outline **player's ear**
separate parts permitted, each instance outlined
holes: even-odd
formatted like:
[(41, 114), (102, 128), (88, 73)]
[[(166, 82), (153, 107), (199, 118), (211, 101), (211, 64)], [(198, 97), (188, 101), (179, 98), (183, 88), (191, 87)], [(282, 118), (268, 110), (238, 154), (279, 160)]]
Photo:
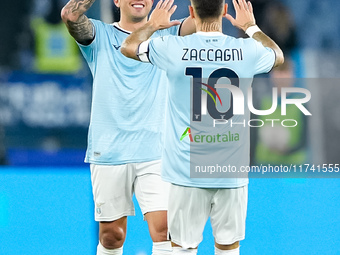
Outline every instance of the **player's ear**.
[(192, 6), (189, 6), (189, 10), (190, 16), (193, 20), (195, 17), (194, 11)]
[(118, 0), (113, 0), (114, 3), (119, 9), (120, 5), (120, 1)]
[(223, 11), (223, 15), (224, 17), (227, 13), (228, 9), (228, 5), (227, 2), (224, 6)]

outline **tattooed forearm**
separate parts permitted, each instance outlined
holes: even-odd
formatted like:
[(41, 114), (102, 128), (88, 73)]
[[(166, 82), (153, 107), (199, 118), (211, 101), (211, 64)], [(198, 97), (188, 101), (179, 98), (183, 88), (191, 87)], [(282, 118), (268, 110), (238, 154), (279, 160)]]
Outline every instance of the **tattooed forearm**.
[(96, 0), (70, 0), (66, 5), (64, 8), (67, 13), (67, 15), (75, 16), (79, 16), (85, 13), (92, 5), (95, 1)]
[(71, 35), (80, 43), (85, 44), (90, 44), (94, 37), (93, 30), (93, 25), (89, 20), (84, 14), (92, 5), (96, 0), (71, 0), (63, 7), (61, 14), (62, 18), (68, 29)]
[(94, 37), (93, 30), (93, 25), (85, 15), (81, 15), (78, 20), (79, 21), (75, 22), (68, 20), (66, 24), (67, 27), (71, 36), (75, 38), (78, 42), (82, 44), (87, 45), (91, 43)]

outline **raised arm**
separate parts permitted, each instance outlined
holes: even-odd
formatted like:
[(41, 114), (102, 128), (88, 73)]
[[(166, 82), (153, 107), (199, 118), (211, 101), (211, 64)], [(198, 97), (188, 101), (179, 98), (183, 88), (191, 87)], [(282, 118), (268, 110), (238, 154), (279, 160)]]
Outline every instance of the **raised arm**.
[(183, 22), (180, 29), (180, 36), (183, 36), (192, 34), (196, 32), (196, 27), (195, 23), (191, 17), (189, 15)]
[(173, 5), (174, 0), (165, 0), (164, 2), (160, 0), (157, 4), (155, 8), (150, 17), (149, 21), (143, 26), (129, 35), (122, 44), (121, 49), (122, 54), (130, 58), (141, 61), (139, 57), (138, 51), (139, 45), (143, 42), (148, 40), (156, 30), (165, 29), (175, 25), (179, 25), (181, 23), (178, 21), (174, 21), (170, 22), (170, 18), (172, 14), (173, 14), (177, 7), (176, 5)]
[(78, 42), (84, 45), (89, 45), (93, 41), (94, 37), (93, 29), (93, 25), (91, 22), (84, 14), (92, 5), (96, 0), (70, 0), (63, 8), (61, 12), (61, 17), (67, 28), (72, 37)]
[(274, 67), (281, 65), (284, 61), (284, 56), (282, 51), (278, 45), (269, 37), (264, 33), (256, 26), (252, 5), (250, 1), (246, 2), (246, 0), (233, 0), (233, 4), (236, 12), (236, 18), (233, 18), (231, 15), (227, 14), (225, 16), (232, 24), (234, 26), (244, 31), (251, 37), (262, 44), (263, 46), (271, 48), (275, 52), (276, 56), (276, 61), (275, 59)]

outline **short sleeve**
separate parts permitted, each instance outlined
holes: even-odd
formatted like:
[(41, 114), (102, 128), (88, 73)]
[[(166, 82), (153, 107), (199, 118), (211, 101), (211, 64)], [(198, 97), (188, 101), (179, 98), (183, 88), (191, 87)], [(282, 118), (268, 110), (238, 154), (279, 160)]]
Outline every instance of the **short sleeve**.
[(93, 30), (94, 36), (94, 40), (88, 45), (83, 45), (78, 42), (77, 43), (82, 53), (82, 54), (87, 62), (90, 63), (95, 61), (96, 53), (98, 45), (98, 38), (100, 37), (101, 31), (101, 26), (103, 26), (101, 21), (90, 19), (91, 23), (92, 21), (94, 32)]
[(271, 48), (265, 47), (259, 42), (258, 42), (254, 40), (255, 44), (256, 55), (255, 64), (254, 74), (268, 73), (273, 68), (275, 61), (275, 57), (276, 59), (275, 53)]
[(169, 50), (168, 46), (169, 36), (161, 36), (163, 37), (158, 37), (151, 40), (149, 44), (149, 51), (148, 56), (151, 63), (161, 69), (166, 70), (168, 69), (168, 58)]

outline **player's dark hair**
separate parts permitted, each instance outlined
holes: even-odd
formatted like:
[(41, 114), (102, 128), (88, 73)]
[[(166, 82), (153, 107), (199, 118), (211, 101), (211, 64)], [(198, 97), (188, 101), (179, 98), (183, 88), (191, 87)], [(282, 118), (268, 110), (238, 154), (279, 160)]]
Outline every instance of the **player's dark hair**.
[(204, 19), (215, 18), (221, 14), (225, 1), (223, 0), (191, 0), (191, 2), (198, 16), (202, 19)]

